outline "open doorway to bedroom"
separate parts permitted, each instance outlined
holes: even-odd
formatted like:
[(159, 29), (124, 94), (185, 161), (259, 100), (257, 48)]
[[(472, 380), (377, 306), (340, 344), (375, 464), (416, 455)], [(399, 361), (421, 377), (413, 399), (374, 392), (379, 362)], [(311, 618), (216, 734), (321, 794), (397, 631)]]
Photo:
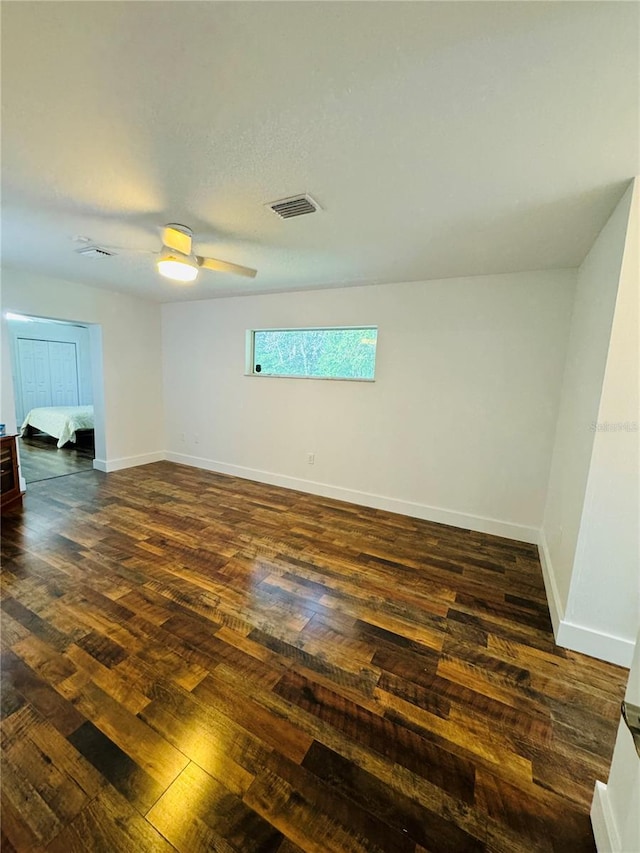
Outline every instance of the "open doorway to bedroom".
[(19, 314), (7, 314), (12, 367), (21, 474), (27, 484), (91, 470), (95, 456), (94, 372), (92, 353), (93, 344), (90, 325), (77, 322), (56, 320)]

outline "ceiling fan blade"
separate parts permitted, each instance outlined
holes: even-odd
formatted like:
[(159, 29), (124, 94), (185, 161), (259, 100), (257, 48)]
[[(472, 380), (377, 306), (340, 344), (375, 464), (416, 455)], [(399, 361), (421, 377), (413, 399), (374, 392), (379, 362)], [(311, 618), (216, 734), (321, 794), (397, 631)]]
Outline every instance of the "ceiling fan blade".
[(211, 258), (196, 256), (198, 267), (215, 271), (231, 273), (253, 278), (257, 275), (257, 270), (243, 266)]
[(108, 244), (100, 243), (97, 248), (111, 249), (117, 252), (132, 254), (159, 254), (159, 252), (154, 250), (119, 246)]
[(162, 229), (162, 241), (164, 246), (179, 252), (185, 255), (191, 255), (192, 239), (190, 235), (168, 225)]

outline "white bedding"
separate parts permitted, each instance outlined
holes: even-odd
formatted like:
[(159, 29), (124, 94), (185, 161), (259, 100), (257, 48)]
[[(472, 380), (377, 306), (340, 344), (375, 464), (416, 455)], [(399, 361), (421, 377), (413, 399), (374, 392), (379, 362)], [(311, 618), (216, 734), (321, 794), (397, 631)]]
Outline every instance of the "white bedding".
[(76, 430), (89, 429), (94, 429), (94, 419), (93, 406), (80, 406), (78, 407), (49, 407), (35, 408), (29, 411), (21, 427), (21, 435), (24, 435), (25, 431), (29, 425), (58, 439), (57, 445), (59, 449), (69, 441), (76, 442)]

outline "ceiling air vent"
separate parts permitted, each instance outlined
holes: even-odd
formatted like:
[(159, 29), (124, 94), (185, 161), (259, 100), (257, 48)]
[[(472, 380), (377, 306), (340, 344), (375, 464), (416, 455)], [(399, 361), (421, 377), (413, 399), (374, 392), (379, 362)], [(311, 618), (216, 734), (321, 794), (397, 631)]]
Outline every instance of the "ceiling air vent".
[(91, 257), (110, 257), (115, 255), (116, 253), (112, 251), (96, 246), (88, 246), (90, 247), (85, 247), (75, 250), (77, 254), (84, 256)]
[(295, 196), (271, 202), (266, 205), (268, 207), (281, 218), (285, 219), (299, 216), (309, 214), (321, 209), (319, 204), (307, 194)]

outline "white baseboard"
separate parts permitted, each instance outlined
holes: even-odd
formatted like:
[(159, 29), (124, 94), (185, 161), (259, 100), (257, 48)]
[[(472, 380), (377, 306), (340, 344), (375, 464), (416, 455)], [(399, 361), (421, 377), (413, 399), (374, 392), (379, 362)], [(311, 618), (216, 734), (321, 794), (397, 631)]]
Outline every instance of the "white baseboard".
[(563, 619), (556, 635), (556, 643), (561, 646), (626, 668), (630, 668), (634, 654), (635, 643), (622, 637), (608, 634)]
[(619, 853), (621, 849), (621, 844), (615, 820), (610, 805), (606, 785), (600, 781), (596, 781), (590, 816), (598, 853)]
[(538, 532), (536, 528), (479, 516), (469, 515), (455, 511), (326, 484), (300, 478), (224, 463), (209, 459), (171, 452), (166, 452), (165, 460), (177, 463), (251, 480), (357, 504), (435, 522), (503, 537), (518, 541), (534, 544), (538, 543)]
[(165, 460), (166, 456), (165, 451), (159, 451), (135, 456), (105, 460), (99, 459), (93, 459), (93, 468), (100, 471), (107, 473), (160, 461)]
[[(22, 473), (22, 467), (20, 455), (20, 442), (16, 440), (15, 447), (17, 456), (18, 468), (18, 473), (19, 485), (20, 491), (24, 493), (27, 488), (27, 484), (25, 479)], [(10, 435), (14, 434), (18, 431), (14, 429), (6, 433), (6, 434)]]
[(549, 609), (556, 643), (562, 647), (629, 668), (632, 660), (635, 642), (621, 637), (612, 635), (569, 621), (565, 615), (565, 609), (558, 590), (544, 529), (539, 531), (538, 548)]
[(545, 533), (544, 528), (539, 530), (538, 546), (539, 558), (541, 564), (545, 589), (554, 635), (557, 641), (559, 631), (561, 623), (564, 617), (564, 607), (562, 603), (556, 583)]

